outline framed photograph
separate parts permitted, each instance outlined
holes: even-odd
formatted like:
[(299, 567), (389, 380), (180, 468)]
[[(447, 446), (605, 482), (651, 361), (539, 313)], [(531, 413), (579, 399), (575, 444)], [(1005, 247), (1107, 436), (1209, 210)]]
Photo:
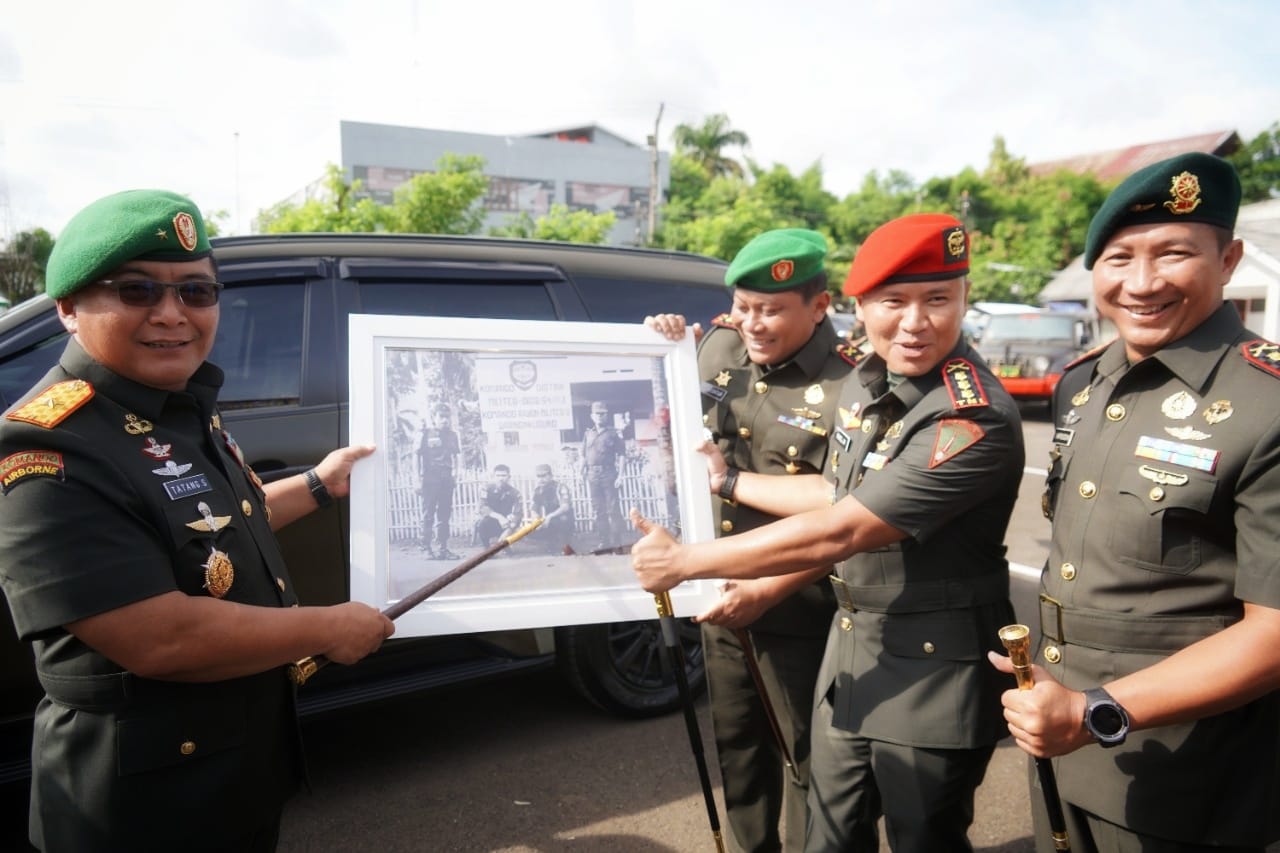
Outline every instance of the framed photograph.
[[(377, 445), (378, 451), (353, 469), (351, 502), (351, 598), (384, 609), (537, 518), (542, 525), (481, 563), (397, 620), (398, 637), (649, 619), (657, 617), (653, 596), (641, 589), (631, 569), (629, 548), (639, 537), (626, 516), (632, 507), (688, 543), (713, 539), (711, 505), (705, 465), (694, 449), (703, 437), (693, 336), (674, 343), (641, 325), (352, 315), (350, 319), (350, 441)], [(688, 582), (670, 592), (677, 616), (691, 616), (719, 597), (713, 581)]]

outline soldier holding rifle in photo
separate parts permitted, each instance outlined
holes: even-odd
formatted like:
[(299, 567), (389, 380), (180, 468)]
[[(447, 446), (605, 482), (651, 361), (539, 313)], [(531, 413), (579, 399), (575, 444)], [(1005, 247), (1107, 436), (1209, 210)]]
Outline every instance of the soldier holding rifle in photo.
[[(759, 234), (738, 253), (726, 272), (726, 284), (734, 289), (731, 311), (717, 318), (697, 346), (705, 424), (725, 459), (741, 470), (780, 475), (812, 475), (822, 472), (841, 387), (855, 360), (851, 350), (843, 349), (825, 311), (831, 302), (824, 266), (827, 244), (821, 233), (800, 229), (778, 229)], [(815, 681), (835, 603), (824, 569), (785, 591), (775, 579), (726, 582), (721, 601), (694, 620), (701, 622), (711, 713), (725, 800), (730, 850), (748, 853), (802, 850), (807, 817), (809, 730)], [(776, 520), (775, 516), (720, 496), (713, 498), (718, 535), (734, 535)], [(677, 340), (685, 334), (685, 317), (663, 313), (646, 319), (646, 324)], [(785, 838), (779, 830), (785, 812)]]
[(997, 633), (1013, 616), (1003, 540), (1023, 472), (1023, 441), (1018, 408), (960, 333), (968, 291), (968, 237), (961, 223), (948, 215), (918, 214), (891, 221), (871, 234), (856, 256), (843, 291), (854, 297), (870, 343), (841, 390), (824, 476), (775, 476), (728, 467), (712, 445), (706, 445), (713, 492), (784, 518), (754, 530), (704, 543), (680, 544), (656, 527), (633, 547), (633, 565), (646, 591), (667, 590), (686, 579), (785, 577), (802, 584), (839, 562), (831, 581), (838, 604), (818, 678), (812, 727), (807, 851), (877, 851), (877, 821), (883, 815), (891, 848), (900, 853), (972, 850), (966, 832), (973, 819), (973, 800), (997, 741), (1005, 735), (999, 696), (1010, 680), (989, 666), (983, 653), (1001, 648)]
[[(1097, 311), (1115, 325), (1119, 338), (1071, 365), (1053, 395), (1054, 437), (1044, 505), (1053, 522), (1050, 556), (1042, 576), (1038, 650), (1032, 690), (1011, 690), (1003, 697), (1009, 730), (1026, 753), (1053, 760), (1073, 849), (1088, 851), (1257, 851), (1280, 838), (1280, 570), (1278, 561), (1280, 479), (1280, 348), (1242, 326), (1239, 308), (1224, 300), (1224, 290), (1242, 259), (1243, 244), (1232, 236), (1241, 195), (1240, 179), (1227, 160), (1193, 152), (1136, 171), (1111, 193), (1089, 225), (1084, 262), (1092, 272)], [(1051, 849), (1039, 797), (1032, 796), (1041, 851)], [(1008, 658), (991, 656), (1001, 671), (1012, 671)]]
[(206, 360), (216, 337), (221, 289), (201, 214), (190, 199), (165, 191), (141, 190), (110, 195), (81, 210), (64, 228), (49, 259), (45, 286), (70, 337), (59, 362), (0, 422), (0, 578), (19, 636), (31, 644), (44, 694), (35, 711), (29, 830), (32, 844), (46, 851), (275, 850), (282, 807), (303, 777), (294, 692), (285, 665), (314, 652), (348, 665), (373, 652), (393, 630), (392, 621), (363, 603), (301, 608), (273, 531), (349, 492), (350, 469), (373, 447), (340, 448), (307, 472), (263, 486), (222, 424), (216, 401), (224, 374)]

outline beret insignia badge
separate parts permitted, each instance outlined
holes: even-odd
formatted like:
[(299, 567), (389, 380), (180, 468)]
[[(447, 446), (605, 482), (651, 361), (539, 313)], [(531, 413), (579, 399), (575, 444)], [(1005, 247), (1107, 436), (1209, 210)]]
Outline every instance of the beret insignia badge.
[(185, 211), (177, 214), (173, 220), (174, 229), (180, 244), (186, 251), (193, 251), (198, 243), (198, 235), (193, 217)]
[(954, 263), (965, 259), (966, 253), (964, 228), (959, 227), (953, 227), (944, 232), (944, 243), (945, 263)]
[(1199, 178), (1188, 171), (1184, 171), (1172, 179), (1170, 190), (1173, 199), (1164, 203), (1164, 207), (1176, 215), (1190, 214), (1201, 204)]
[(795, 266), (794, 261), (785, 259), (776, 262), (772, 265), (770, 270), (772, 279), (777, 282), (784, 282), (789, 280), (794, 273)]

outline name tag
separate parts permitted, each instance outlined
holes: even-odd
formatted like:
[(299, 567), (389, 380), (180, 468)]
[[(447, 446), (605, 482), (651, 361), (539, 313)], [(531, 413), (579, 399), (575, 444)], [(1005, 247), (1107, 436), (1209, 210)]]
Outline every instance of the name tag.
[(845, 432), (843, 428), (837, 428), (834, 434), (835, 440), (843, 450), (848, 451), (852, 444), (852, 438)]
[(177, 500), (197, 494), (213, 491), (206, 475), (200, 474), (196, 476), (165, 482), (164, 487), (171, 501)]
[(726, 388), (720, 387), (705, 381), (702, 385), (702, 393), (706, 396), (710, 397), (718, 401), (723, 401), (727, 395), (728, 392)]
[(1052, 440), (1055, 445), (1066, 446), (1071, 445), (1074, 436), (1075, 430), (1063, 427), (1055, 429)]

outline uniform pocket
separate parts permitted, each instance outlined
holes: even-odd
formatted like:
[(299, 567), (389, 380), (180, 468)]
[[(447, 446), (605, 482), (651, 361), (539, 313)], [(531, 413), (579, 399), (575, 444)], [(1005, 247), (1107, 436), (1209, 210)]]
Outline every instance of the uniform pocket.
[(238, 510), (222, 502), (219, 495), (211, 493), (165, 506), (165, 515), (174, 550), (175, 578), (181, 591), (189, 595), (225, 594), (234, 576), (226, 571), (226, 562), (214, 555), (226, 552), (237, 528), (239, 520)]
[(191, 762), (245, 745), (247, 708), (243, 695), (213, 696), (202, 690), (200, 701), (179, 701), (149, 707), (145, 710), (117, 720), (116, 727), (119, 775), (123, 776), (141, 773)]
[(955, 661), (973, 661), (984, 655), (986, 647), (979, 638), (976, 620), (964, 611), (941, 611), (915, 614), (888, 615), (883, 618), (883, 645), (886, 652), (897, 657), (919, 659)]
[(1202, 563), (1201, 539), (1198, 532), (1214, 498), (1217, 481), (1199, 472), (1180, 470), (1146, 464), (1134, 463), (1126, 466), (1119, 480), (1119, 511), (1112, 520), (1110, 546), (1121, 562), (1136, 568), (1174, 574), (1188, 574)]

